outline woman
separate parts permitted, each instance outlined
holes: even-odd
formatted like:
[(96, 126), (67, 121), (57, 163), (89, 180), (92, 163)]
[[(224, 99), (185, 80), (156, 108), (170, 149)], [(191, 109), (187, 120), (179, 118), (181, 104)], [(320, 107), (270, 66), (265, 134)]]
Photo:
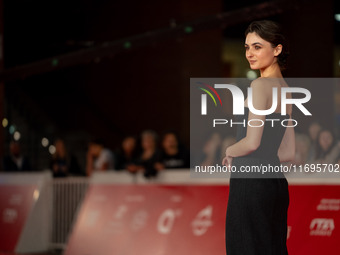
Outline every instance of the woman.
[(137, 139), (133, 136), (128, 136), (123, 139), (123, 140), (121, 144), (121, 148), (116, 152), (117, 157), (116, 164), (116, 169), (119, 170), (125, 170), (130, 164), (134, 164), (136, 160), (137, 156)]
[(315, 121), (310, 124), (308, 129), (308, 133), (311, 143), (311, 145), (309, 149), (308, 156), (306, 162), (311, 161), (315, 158), (315, 154), (317, 143), (317, 137), (319, 133), (322, 128), (319, 122)]
[(156, 132), (152, 130), (145, 130), (141, 135), (141, 142), (142, 152), (136, 161), (136, 164), (131, 164), (127, 166), (127, 170), (132, 173), (135, 173), (139, 171), (143, 171), (144, 177), (149, 178), (157, 177), (158, 171), (162, 170), (158, 165), (160, 154), (157, 144), (158, 140), (158, 136)]
[[(244, 101), (245, 111), (244, 115), (237, 116), (246, 120), (261, 119), (265, 124), (259, 127), (238, 125), (237, 134), (237, 142), (226, 149), (226, 155), (222, 163), (240, 170), (241, 166), (257, 166), (264, 165), (279, 166), (281, 162), (294, 161), (295, 151), (295, 136), (293, 127), (284, 127), (279, 124), (272, 127), (270, 121), (265, 121), (265, 118), (290, 119), (292, 115), (292, 106), (287, 104), (286, 115), (281, 115), (281, 88), (288, 86), (283, 79), (281, 71), (285, 65), (288, 54), (285, 41), (276, 23), (264, 20), (252, 22), (245, 32), (246, 37), (245, 44), (246, 57), (252, 69), (259, 69), (261, 76), (250, 84), (253, 92), (251, 99), (253, 107), (258, 110), (266, 110), (272, 107), (272, 88), (277, 88), (278, 95), (277, 106), (273, 113), (266, 115), (257, 115), (248, 109), (248, 98)], [(258, 173), (245, 174), (231, 172), (229, 195), (226, 219), (226, 247), (227, 255), (273, 255), (288, 254), (286, 245), (287, 227), (287, 212), (289, 203), (288, 184), (282, 172), (266, 174)], [(288, 120), (287, 126), (292, 126), (292, 122)], [(290, 92), (286, 97), (291, 98)]]
[(55, 152), (54, 152), (50, 161), (50, 168), (53, 172), (53, 176), (56, 177), (66, 177), (71, 174), (74, 175), (80, 175), (82, 174), (78, 163), (76, 159), (73, 155), (69, 155), (67, 152), (65, 145), (64, 140), (60, 139), (57, 139), (54, 144), (55, 148)]
[(307, 160), (307, 164), (336, 164), (338, 159), (340, 156), (340, 141), (336, 140), (334, 135), (330, 130), (326, 129), (321, 129), (317, 135), (314, 155), (308, 162)]

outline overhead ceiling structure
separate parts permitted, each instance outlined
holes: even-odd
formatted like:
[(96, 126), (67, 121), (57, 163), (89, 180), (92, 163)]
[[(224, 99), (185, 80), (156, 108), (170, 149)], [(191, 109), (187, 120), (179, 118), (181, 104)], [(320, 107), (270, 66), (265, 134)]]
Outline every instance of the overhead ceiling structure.
[(96, 63), (106, 58), (111, 58), (118, 54), (162, 41), (171, 39), (180, 38), (205, 30), (217, 28), (226, 28), (241, 23), (248, 22), (255, 19), (261, 19), (283, 13), (290, 10), (296, 10), (307, 4), (311, 4), (314, 0), (281, 0), (277, 1), (269, 1), (262, 3), (223, 13), (220, 13), (181, 24), (173, 24), (166, 28), (147, 32), (119, 40), (108, 42), (104, 42), (99, 45), (79, 50), (65, 54), (23, 65), (0, 71), (0, 81), (10, 81), (20, 79), (24, 79), (30, 76), (79, 65), (91, 63)]

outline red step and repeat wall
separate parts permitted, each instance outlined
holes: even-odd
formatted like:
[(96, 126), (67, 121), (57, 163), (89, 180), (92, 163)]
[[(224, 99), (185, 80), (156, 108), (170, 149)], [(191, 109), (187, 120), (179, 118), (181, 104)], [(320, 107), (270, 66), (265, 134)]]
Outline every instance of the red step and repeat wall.
[[(132, 255), (136, 254), (141, 255), (221, 254), (225, 254), (224, 233), (227, 200), (229, 187), (225, 185), (92, 185), (86, 197), (80, 212), (65, 252), (66, 255)], [(290, 255), (317, 255), (321, 254), (334, 255), (340, 254), (340, 185), (290, 185), (290, 203), (288, 221), (288, 249)]]

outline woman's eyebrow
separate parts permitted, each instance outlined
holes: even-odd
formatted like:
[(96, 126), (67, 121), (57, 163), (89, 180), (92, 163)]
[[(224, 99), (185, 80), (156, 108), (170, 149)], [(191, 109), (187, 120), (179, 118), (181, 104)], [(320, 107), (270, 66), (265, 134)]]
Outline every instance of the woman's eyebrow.
[[(256, 44), (262, 45), (264, 45), (259, 42), (256, 42), (251, 45), (258, 45)], [(249, 45), (245, 43), (245, 46), (247, 46)]]

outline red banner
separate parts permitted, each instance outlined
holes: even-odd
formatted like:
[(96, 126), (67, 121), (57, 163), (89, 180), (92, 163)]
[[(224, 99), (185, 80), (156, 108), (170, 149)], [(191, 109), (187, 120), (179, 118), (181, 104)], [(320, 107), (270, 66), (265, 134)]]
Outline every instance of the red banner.
[(288, 217), (288, 248), (289, 254), (294, 255), (302, 254), (303, 255), (317, 255), (322, 254), (333, 255), (340, 254), (340, 248), (339, 244), (340, 236), (340, 186), (333, 185), (327, 186), (328, 185), (302, 186), (290, 186), (290, 203)]
[[(93, 185), (89, 191), (80, 212), (66, 251), (65, 255), (110, 255), (114, 254), (135, 255), (154, 255), (221, 254), (225, 254), (224, 234), (226, 209), (228, 193), (228, 186), (215, 185), (211, 186), (200, 185), (176, 186), (136, 185)], [(290, 185), (290, 202), (288, 220), (288, 249), (290, 255), (317, 255), (321, 254), (336, 255), (340, 254), (340, 247), (337, 242), (340, 238), (339, 226), (340, 222), (340, 186), (304, 185)]]
[(0, 190), (0, 251), (5, 251), (14, 252), (18, 241), (19, 241), (20, 235), (33, 204), (34, 200), (33, 196), (36, 186), (30, 185), (1, 185)]

